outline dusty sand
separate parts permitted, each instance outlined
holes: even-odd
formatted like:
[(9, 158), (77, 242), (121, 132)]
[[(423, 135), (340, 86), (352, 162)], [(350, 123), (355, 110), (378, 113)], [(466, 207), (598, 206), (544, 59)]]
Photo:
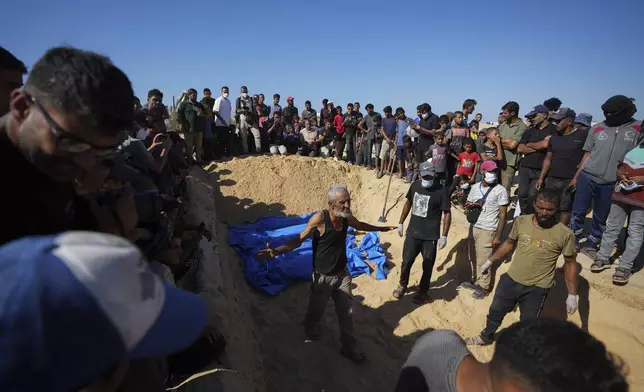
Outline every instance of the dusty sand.
[[(390, 296), (398, 281), (403, 241), (394, 232), (381, 234), (381, 240), (394, 267), (386, 280), (378, 281), (366, 275), (354, 279), (354, 316), (356, 335), (369, 361), (358, 367), (339, 355), (339, 330), (331, 301), (323, 320), (323, 335), (319, 342), (306, 343), (301, 325), (308, 301), (308, 282), (296, 284), (276, 297), (269, 297), (254, 290), (246, 283), (240, 261), (233, 250), (227, 246), (227, 224), (240, 223), (270, 214), (301, 214), (325, 207), (327, 189), (336, 182), (348, 185), (352, 192), (352, 208), (357, 218), (376, 224), (381, 212), (388, 177), (377, 180), (374, 172), (333, 161), (300, 157), (263, 157), (235, 158), (218, 164), (209, 175), (216, 204), (218, 249), (214, 249), (221, 261), (219, 294), (222, 302), (221, 327), (228, 338), (229, 366), (236, 370), (252, 389), (262, 391), (392, 391), (399, 370), (415, 340), (423, 334), (434, 329), (454, 329), (464, 337), (478, 333), (482, 329), (492, 297), (476, 302), (469, 293), (456, 291), (458, 283), (467, 278), (469, 269), (467, 251), (463, 241), (468, 231), (465, 217), (457, 210), (453, 210), (453, 220), (447, 247), (438, 254), (430, 291), (433, 301), (423, 306), (414, 306), (409, 295), (398, 302)], [(630, 366), (629, 380), (633, 391), (644, 391), (644, 375), (639, 373), (644, 361), (644, 273), (636, 274), (628, 286), (619, 288), (612, 285), (609, 270), (597, 276), (589, 271), (590, 261), (583, 256), (578, 256), (581, 267), (580, 291), (581, 305), (578, 313), (570, 317), (571, 321), (586, 328)], [(397, 224), (408, 185), (394, 177), (389, 196), (387, 223)], [(557, 284), (547, 301), (545, 314), (565, 319), (565, 288), (562, 272), (557, 273)], [(481, 360), (491, 359), (493, 347), (473, 349), (475, 356)], [(412, 284), (420, 279), (421, 267), (418, 261), (410, 276)], [(518, 320), (520, 312), (516, 311), (505, 318), (504, 327)], [(497, 277), (508, 268), (507, 264), (500, 267)]]

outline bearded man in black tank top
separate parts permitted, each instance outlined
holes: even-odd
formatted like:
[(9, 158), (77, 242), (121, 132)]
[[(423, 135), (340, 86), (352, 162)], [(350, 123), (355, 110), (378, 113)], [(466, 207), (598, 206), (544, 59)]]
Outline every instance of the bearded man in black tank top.
[(267, 248), (259, 251), (257, 255), (259, 259), (269, 259), (298, 248), (308, 237), (312, 236), (313, 244), (313, 279), (309, 304), (304, 324), (307, 336), (311, 340), (318, 340), (317, 327), (331, 296), (334, 301), (341, 332), (342, 354), (355, 362), (362, 362), (365, 358), (364, 353), (358, 351), (353, 333), (351, 277), (346, 267), (347, 262), (346, 247), (346, 235), (349, 226), (361, 231), (385, 231), (396, 230), (395, 226), (375, 226), (358, 221), (352, 214), (350, 207), (350, 195), (348, 189), (343, 186), (333, 186), (328, 193), (328, 209), (316, 212), (310, 219), (305, 229), (298, 236), (281, 246), (274, 248), (267, 244)]

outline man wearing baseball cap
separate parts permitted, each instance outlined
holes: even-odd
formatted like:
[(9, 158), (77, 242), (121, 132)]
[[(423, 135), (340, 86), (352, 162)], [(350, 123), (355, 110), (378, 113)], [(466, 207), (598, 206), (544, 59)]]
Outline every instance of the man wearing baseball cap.
[(481, 172), (484, 180), (473, 185), (467, 198), (466, 208), (477, 206), (481, 207), (481, 213), (471, 229), (469, 241), (472, 245), (470, 249), (474, 249), (475, 259), (472, 264), (476, 266), (472, 280), (461, 283), (460, 288), (473, 290), (472, 297), (476, 299), (482, 299), (490, 293), (492, 283), (490, 274), (481, 274), (482, 267), (495, 248), (500, 244), (506, 220), (509, 197), (506, 189), (498, 184), (498, 168), (495, 161), (487, 160), (481, 164)]
[(288, 107), (284, 108), (282, 116), (288, 132), (293, 125), (294, 118), (299, 115), (298, 108), (294, 106), (294, 97), (288, 95), (287, 100), (287, 106)]
[(588, 130), (592, 125), (592, 121), (593, 117), (591, 114), (585, 113), (582, 113), (578, 114), (574, 121), (576, 129)]
[[(413, 264), (418, 254), (422, 254), (423, 262), (423, 272), (419, 284), (419, 289), (413, 300), (417, 304), (426, 303), (430, 298), (428, 293), (433, 267), (436, 259), (437, 249), (443, 249), (447, 243), (447, 237), (451, 222), (451, 208), (450, 199), (446, 188), (442, 187), (435, 179), (436, 172), (431, 160), (420, 163), (419, 172), (420, 179), (412, 183), (406, 196), (406, 201), (400, 219), (397, 232), (399, 236), (403, 237), (403, 224), (411, 210), (412, 216), (407, 231), (403, 247), (402, 263), (399, 286), (394, 290), (393, 295), (396, 299), (401, 299), (406, 293)], [(441, 234), (441, 216), (445, 216)]]
[(535, 213), (532, 205), (537, 192), (536, 185), (539, 178), (548, 147), (548, 142), (553, 134), (557, 134), (557, 127), (549, 121), (549, 108), (544, 105), (537, 105), (530, 112), (525, 115), (531, 125), (523, 134), (518, 146), (518, 152), (524, 154), (520, 162), (518, 195), (521, 214), (524, 215)]
[(575, 192), (569, 185), (584, 154), (583, 147), (588, 134), (588, 128), (580, 129), (574, 123), (577, 116), (573, 110), (563, 107), (558, 112), (551, 116), (553, 122), (557, 124), (558, 132), (550, 138), (546, 155), (536, 187), (538, 189), (544, 188), (555, 189), (560, 192), (560, 220), (564, 225), (568, 225), (570, 221), (570, 212)]
[(179, 351), (191, 345), (200, 335), (205, 326), (206, 306), (200, 297), (165, 284), (147, 268), (147, 264), (137, 248), (122, 238), (105, 234), (86, 232), (67, 232), (55, 236), (27, 237), (7, 244), (0, 249), (0, 270), (3, 281), (0, 285), (0, 348), (0, 390), (13, 392), (32, 391), (68, 392), (84, 389), (90, 390), (115, 391), (122, 381), (128, 367), (128, 361), (133, 359), (162, 357)]

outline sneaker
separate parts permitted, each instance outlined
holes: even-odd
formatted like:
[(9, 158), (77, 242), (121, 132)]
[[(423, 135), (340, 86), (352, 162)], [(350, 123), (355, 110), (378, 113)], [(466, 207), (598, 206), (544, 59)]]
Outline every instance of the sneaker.
[(471, 345), (486, 346), (491, 344), (491, 342), (489, 343), (484, 341), (480, 335), (475, 336), (467, 338), (465, 341), (466, 345)]
[(405, 294), (407, 290), (408, 289), (404, 286), (400, 285), (393, 291), (393, 297), (397, 299), (401, 299)]
[(458, 287), (458, 289), (465, 289), (472, 290), (476, 290), (477, 286), (473, 283), (469, 281), (464, 281), (466, 282), (462, 282)]
[(423, 291), (418, 291), (414, 296), (412, 301), (416, 304), (423, 304), (430, 301), (430, 297), (428, 293)]
[(476, 287), (473, 293), (472, 292), (472, 297), (475, 299), (480, 300), (486, 297), (490, 293), (489, 290), (487, 290), (479, 286), (476, 286)]
[(604, 262), (599, 260), (595, 260), (591, 266), (591, 268), (590, 268), (592, 272), (600, 272), (604, 270), (612, 268), (610, 267), (612, 266), (608, 263), (604, 263)]

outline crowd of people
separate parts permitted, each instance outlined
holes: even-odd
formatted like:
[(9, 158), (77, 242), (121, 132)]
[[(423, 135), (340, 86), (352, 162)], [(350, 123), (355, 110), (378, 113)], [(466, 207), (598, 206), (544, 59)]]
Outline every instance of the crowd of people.
[[(244, 85), (233, 106), (226, 86), (215, 100), (208, 88), (200, 101), (196, 89), (189, 89), (174, 113), (163, 104), (163, 92), (152, 88), (143, 102), (135, 97), (128, 77), (105, 56), (64, 46), (48, 50), (30, 69), (24, 84), (25, 64), (0, 47), (0, 169), (12, 187), (1, 195), (7, 223), (0, 234), (0, 268), (4, 279), (0, 289), (0, 348), (0, 389), (15, 391), (47, 390), (60, 391), (162, 390), (220, 357), (226, 341), (211, 323), (212, 307), (192, 291), (189, 281), (201, 259), (198, 242), (212, 239), (203, 222), (190, 222), (186, 177), (192, 165), (239, 154), (294, 154), (343, 160), (375, 170), (377, 177), (396, 174), (411, 184), (398, 226), (372, 226), (352, 217), (349, 192), (340, 186), (330, 189), (328, 209), (314, 215), (302, 235), (283, 246), (259, 251), (262, 259), (295, 249), (309, 235), (317, 243), (314, 265), (316, 272), (307, 320), (307, 335), (315, 340), (317, 326), (329, 298), (335, 299), (342, 332), (343, 355), (358, 363), (366, 358), (355, 346), (352, 321), (350, 276), (346, 275), (345, 237), (349, 225), (365, 230), (396, 231), (405, 237), (400, 285), (392, 294), (400, 300), (407, 293), (411, 268), (419, 253), (423, 260), (423, 276), (413, 301), (421, 304), (430, 300), (429, 284), (437, 252), (448, 244), (452, 204), (462, 204), (472, 228), (470, 236), (475, 253), (473, 279), (460, 285), (479, 300), (491, 292), (490, 270), (514, 251), (511, 269), (499, 279), (484, 331), (467, 344), (490, 344), (505, 315), (519, 304), (522, 323), (503, 333), (492, 366), (503, 377), (566, 390), (547, 368), (520, 378), (531, 366), (527, 357), (543, 360), (535, 351), (511, 352), (512, 341), (554, 327), (546, 322), (534, 322), (553, 283), (557, 257), (564, 255), (568, 312), (577, 311), (576, 253), (580, 249), (594, 258), (593, 271), (607, 270), (619, 232), (629, 218), (627, 242), (612, 281), (627, 284), (644, 235), (644, 137), (632, 98), (613, 96), (602, 107), (606, 120), (592, 126), (590, 115), (576, 113), (553, 97), (526, 114), (530, 127), (521, 120), (517, 102), (504, 104), (497, 127), (482, 128), (482, 114), (469, 121), (477, 102), (467, 98), (460, 111), (437, 116), (427, 102), (417, 106), (416, 119), (408, 118), (403, 108), (384, 107), (382, 115), (369, 103), (363, 116), (358, 102), (346, 104), (346, 110), (324, 99), (319, 115), (308, 100), (301, 114), (290, 96), (284, 108), (277, 93), (268, 107), (262, 94), (252, 96)], [(406, 383), (435, 374), (440, 368), (425, 369), (415, 358), (436, 345), (456, 359), (450, 362), (451, 383), (458, 383), (455, 368), (467, 365), (472, 373), (483, 369), (450, 334), (419, 341), (402, 372), (398, 390), (412, 390)], [(544, 336), (564, 348), (574, 341), (589, 343), (576, 354), (587, 357), (604, 373), (581, 384), (589, 390), (627, 390), (619, 370), (607, 361), (604, 346), (582, 331), (565, 323), (556, 325), (571, 341)], [(503, 238), (516, 171), (519, 177), (517, 212), (509, 237)], [(592, 207), (593, 221), (586, 241), (582, 238), (584, 218)], [(562, 350), (551, 352), (577, 372)], [(615, 389), (590, 389), (610, 379)], [(177, 130), (167, 130), (171, 119), (176, 120)], [(412, 213), (406, 233), (403, 224)]]

